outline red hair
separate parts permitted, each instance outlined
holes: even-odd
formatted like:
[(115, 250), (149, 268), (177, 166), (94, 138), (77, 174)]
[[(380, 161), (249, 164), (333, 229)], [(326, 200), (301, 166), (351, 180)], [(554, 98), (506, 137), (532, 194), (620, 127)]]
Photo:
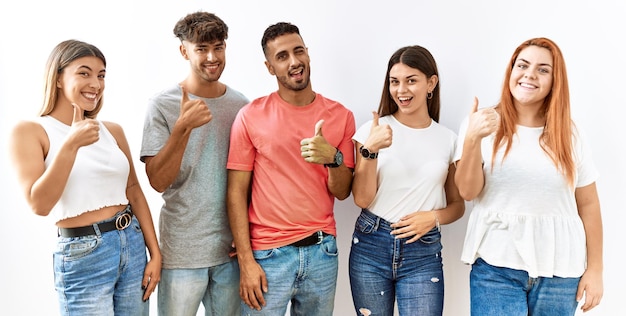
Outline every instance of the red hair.
[(497, 107), (501, 118), (500, 127), (495, 136), (492, 157), (492, 164), (495, 159), (497, 149), (506, 145), (503, 160), (511, 149), (513, 137), (516, 131), (517, 114), (509, 84), (508, 83), (516, 60), (521, 51), (530, 46), (536, 46), (548, 49), (552, 53), (553, 63), (553, 82), (551, 90), (545, 98), (541, 110), (546, 119), (543, 133), (540, 138), (540, 145), (546, 154), (550, 157), (557, 168), (564, 176), (569, 184), (573, 186), (575, 174), (575, 165), (573, 157), (573, 133), (574, 125), (571, 118), (568, 79), (564, 60), (561, 50), (552, 40), (545, 38), (533, 38), (522, 43), (514, 52), (509, 62), (506, 72), (500, 101)]

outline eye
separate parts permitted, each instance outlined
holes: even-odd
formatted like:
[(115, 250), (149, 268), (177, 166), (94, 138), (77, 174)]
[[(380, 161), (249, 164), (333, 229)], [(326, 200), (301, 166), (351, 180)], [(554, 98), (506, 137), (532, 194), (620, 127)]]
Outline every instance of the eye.
[(395, 79), (391, 79), (389, 82), (391, 86), (392, 85), (394, 86), (399, 84), (399, 81)]
[(549, 74), (550, 73), (550, 69), (546, 68), (539, 68), (539, 72), (546, 74)]
[(417, 82), (416, 80), (411, 78), (412, 79), (408, 79), (408, 83), (411, 84), (413, 84)]

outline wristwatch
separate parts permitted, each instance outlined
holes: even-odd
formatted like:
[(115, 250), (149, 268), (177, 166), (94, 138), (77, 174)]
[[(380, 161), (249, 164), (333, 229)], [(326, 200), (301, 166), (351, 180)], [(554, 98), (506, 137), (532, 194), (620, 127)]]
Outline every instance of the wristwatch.
[(366, 159), (376, 159), (378, 155), (378, 153), (373, 153), (371, 152), (366, 148), (362, 145), (359, 150), (360, 154)]
[(333, 163), (328, 164), (324, 164), (325, 167), (334, 168), (339, 167), (342, 163), (343, 165), (343, 155), (341, 151), (337, 148), (336, 147), (337, 151), (336, 154), (335, 154)]

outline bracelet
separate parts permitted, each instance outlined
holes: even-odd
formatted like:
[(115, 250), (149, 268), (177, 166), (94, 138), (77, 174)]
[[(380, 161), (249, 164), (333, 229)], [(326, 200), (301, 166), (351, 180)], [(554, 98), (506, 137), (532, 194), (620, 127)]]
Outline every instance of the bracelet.
[(437, 215), (437, 211), (433, 211), (433, 212), (435, 219), (436, 227), (439, 232), (441, 232), (440, 223)]

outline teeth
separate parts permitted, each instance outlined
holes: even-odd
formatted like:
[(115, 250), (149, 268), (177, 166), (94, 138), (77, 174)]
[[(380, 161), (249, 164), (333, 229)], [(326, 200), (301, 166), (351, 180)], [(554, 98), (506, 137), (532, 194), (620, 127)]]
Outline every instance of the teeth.
[(407, 101), (411, 99), (410, 97), (399, 97), (399, 100), (402, 101)]
[(536, 86), (532, 85), (525, 83), (520, 83), (520, 86), (528, 88), (536, 88), (534, 87)]
[(83, 93), (84, 96), (90, 99), (95, 99), (97, 95), (96, 94), (88, 93)]

